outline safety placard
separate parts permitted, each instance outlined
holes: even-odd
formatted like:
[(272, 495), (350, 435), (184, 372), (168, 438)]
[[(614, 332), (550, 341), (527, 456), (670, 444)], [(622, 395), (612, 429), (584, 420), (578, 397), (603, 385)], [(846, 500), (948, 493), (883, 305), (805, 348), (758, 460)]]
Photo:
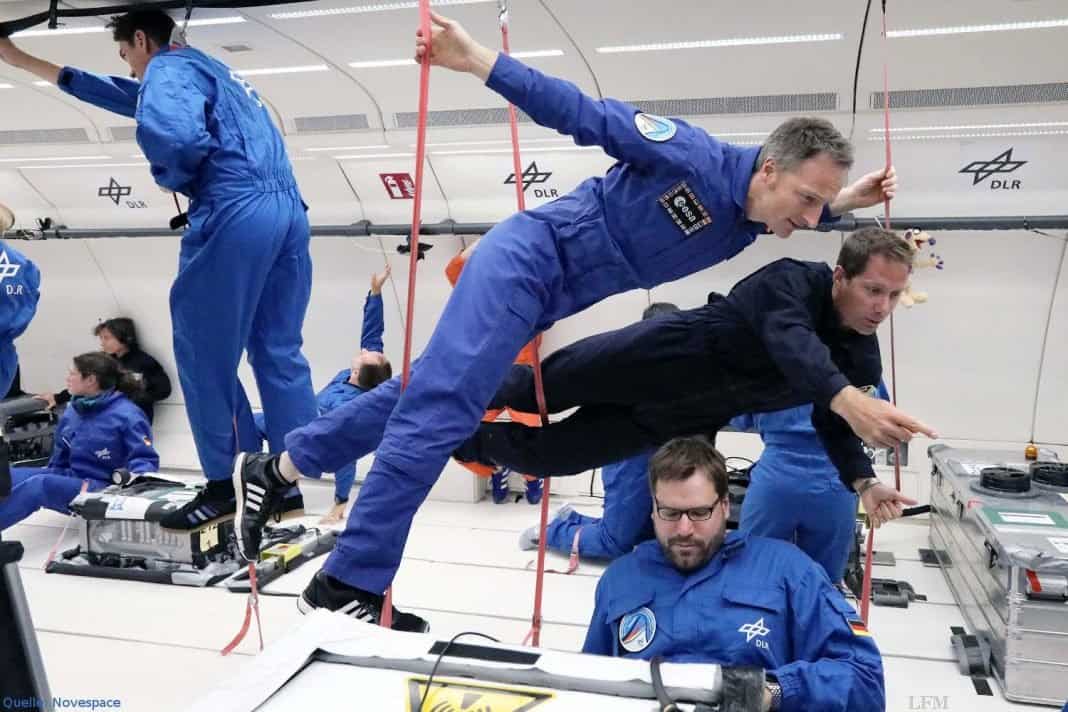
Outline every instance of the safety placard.
[(545, 691), (505, 687), (435, 679), (427, 693), (427, 678), (408, 678), (408, 712), (532, 712), (554, 697), (553, 693)]

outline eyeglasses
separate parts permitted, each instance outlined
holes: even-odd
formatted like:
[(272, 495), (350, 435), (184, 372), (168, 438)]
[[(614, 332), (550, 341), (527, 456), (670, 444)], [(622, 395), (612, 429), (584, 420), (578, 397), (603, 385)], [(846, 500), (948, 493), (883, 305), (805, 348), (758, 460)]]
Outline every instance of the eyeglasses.
[(657, 516), (662, 520), (674, 522), (679, 521), (684, 514), (691, 522), (705, 521), (710, 520), (716, 509), (722, 500), (721, 496), (710, 506), (697, 507), (686, 509), (679, 509), (662, 506), (659, 501), (655, 501), (655, 508)]

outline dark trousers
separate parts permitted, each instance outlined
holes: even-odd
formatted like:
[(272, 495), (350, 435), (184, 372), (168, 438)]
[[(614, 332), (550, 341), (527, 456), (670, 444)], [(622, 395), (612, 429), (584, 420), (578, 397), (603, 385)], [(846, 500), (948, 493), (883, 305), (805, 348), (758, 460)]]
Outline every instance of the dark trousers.
[[(578, 411), (547, 427), (531, 428), (513, 423), (487, 423), (457, 452), (461, 457), (511, 468), (537, 476), (566, 476), (626, 459), (678, 436), (701, 434), (713, 437), (735, 415), (781, 409), (802, 403), (800, 398), (788, 387), (778, 369), (752, 366), (753, 360), (738, 357), (724, 341), (715, 305), (635, 323), (620, 330), (588, 337), (554, 353), (543, 362), (542, 371), (547, 408), (551, 414), (577, 407)], [(514, 365), (490, 406), (494, 408), (507, 406), (526, 412), (537, 412), (532, 368)]]

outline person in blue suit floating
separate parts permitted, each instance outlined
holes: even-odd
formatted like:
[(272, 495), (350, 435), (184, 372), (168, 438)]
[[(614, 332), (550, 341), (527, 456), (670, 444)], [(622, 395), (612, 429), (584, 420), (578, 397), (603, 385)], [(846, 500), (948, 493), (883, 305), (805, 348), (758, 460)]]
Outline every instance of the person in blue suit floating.
[[(271, 450), (282, 451), (285, 434), (317, 416), (309, 366), (302, 353), (302, 324), (310, 296), (312, 268), (308, 247), (310, 228), (282, 138), (256, 90), (233, 69), (185, 43), (172, 18), (159, 9), (137, 9), (113, 19), (108, 25), (133, 78), (98, 75), (67, 66), (61, 67), (21, 51), (8, 39), (0, 39), (0, 59), (47, 81), (80, 100), (136, 120), (136, 138), (158, 186), (189, 197), (188, 227), (182, 237), (177, 276), (169, 295), (176, 362), (194, 441), (208, 484), (195, 499), (160, 522), (169, 529), (191, 529), (232, 515), (236, 507), (231, 477), (235, 453), (253, 448), (259, 439), (249, 403), (236, 371), (245, 350), (260, 392)], [(303, 510), (298, 492), (290, 491), (284, 511)]]
[[(397, 572), (411, 522), (454, 449), (473, 433), (519, 350), (539, 331), (614, 294), (675, 280), (733, 257), (769, 230), (783, 237), (850, 209), (877, 203), (893, 195), (897, 183), (891, 169), (874, 172), (843, 188), (853, 157), (852, 147), (832, 125), (821, 119), (791, 119), (774, 131), (762, 148), (725, 144), (683, 121), (654, 116), (620, 101), (587, 97), (572, 84), (548, 76), (474, 42), (456, 22), (434, 15), (434, 38), (418, 37), (416, 56), (431, 51), (430, 63), (474, 75), (541, 125), (571, 136), (580, 145), (599, 146), (618, 161), (605, 176), (587, 179), (568, 195), (500, 222), (482, 239), (454, 290), (402, 396), (392, 380), (360, 400), (362, 415), (386, 428), (373, 465), (332, 555), (302, 596), (304, 608), (342, 609), (361, 619), (378, 621), (384, 592)], [(269, 461), (235, 473), (235, 487), (256, 493), (239, 511), (235, 532), (247, 558), (257, 549), (263, 520), (258, 491), (276, 492), (299, 478), (300, 472)], [(365, 433), (347, 429), (342, 439), (378, 438), (382, 431), (370, 426)]]
[[(359, 352), (352, 357), (351, 366), (338, 372), (316, 396), (318, 412), (321, 416), (355, 400), (392, 377), (392, 365), (384, 353), (384, 310), (381, 289), (392, 271), (388, 264), (383, 271), (372, 275), (369, 290), (364, 303)], [(334, 506), (320, 521), (325, 524), (337, 523), (342, 520), (356, 476), (356, 462), (352, 461), (338, 467), (334, 473), (335, 483)], [(263, 413), (255, 413), (255, 419), (261, 434), (266, 435)]]
[(16, 467), (11, 469), (12, 487), (10, 496), (0, 501), (0, 531), (14, 525), (42, 507), (65, 514), (69, 512), (68, 504), (83, 490), (96, 491), (112, 483), (114, 470), (123, 469), (135, 474), (158, 472), (159, 458), (152, 444), (152, 434), (145, 412), (128, 397), (140, 388), (140, 383), (129, 373), (122, 371), (117, 361), (105, 353), (91, 352), (74, 357), (66, 385), (72, 398), (56, 429), (54, 450), (45, 467)]

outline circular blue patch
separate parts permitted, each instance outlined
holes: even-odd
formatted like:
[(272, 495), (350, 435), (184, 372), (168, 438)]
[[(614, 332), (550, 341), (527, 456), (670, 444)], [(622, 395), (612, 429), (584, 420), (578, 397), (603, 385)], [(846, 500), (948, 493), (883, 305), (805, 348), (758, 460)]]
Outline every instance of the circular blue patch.
[(655, 115), (642, 112), (636, 114), (634, 119), (635, 125), (640, 134), (647, 139), (656, 142), (664, 142), (674, 137), (677, 131), (677, 127), (675, 123), (669, 119)]
[(656, 620), (652, 611), (644, 606), (636, 611), (627, 614), (620, 620), (618, 636), (620, 644), (626, 651), (635, 653), (643, 650), (651, 644), (656, 632)]

